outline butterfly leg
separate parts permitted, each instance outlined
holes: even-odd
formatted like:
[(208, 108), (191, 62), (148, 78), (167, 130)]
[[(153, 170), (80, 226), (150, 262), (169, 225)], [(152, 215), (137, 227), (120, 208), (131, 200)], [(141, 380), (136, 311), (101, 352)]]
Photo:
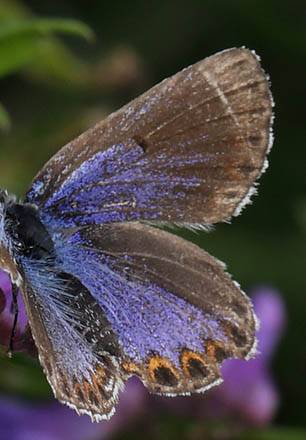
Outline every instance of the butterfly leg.
[(18, 303), (17, 299), (18, 295), (18, 288), (16, 284), (12, 283), (12, 308), (14, 312), (14, 318), (13, 325), (10, 337), (10, 341), (8, 355), (10, 357), (12, 357), (13, 350), (14, 344), (14, 338), (15, 336), (18, 319), (18, 314), (19, 312), (18, 307)]

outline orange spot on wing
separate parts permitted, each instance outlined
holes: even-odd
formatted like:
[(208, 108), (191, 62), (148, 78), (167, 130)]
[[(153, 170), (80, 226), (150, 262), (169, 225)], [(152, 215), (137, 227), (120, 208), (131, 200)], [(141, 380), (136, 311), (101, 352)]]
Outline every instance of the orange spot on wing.
[(91, 385), (87, 380), (83, 380), (83, 384), (85, 391), (87, 399), (88, 399), (89, 393), (94, 391), (93, 390), (93, 389)]
[(210, 358), (215, 359), (215, 351), (216, 347), (214, 342), (210, 341), (208, 341), (206, 345), (206, 350), (207, 354)]
[(211, 361), (220, 363), (221, 362), (227, 357), (226, 354), (226, 349), (224, 345), (221, 342), (209, 340), (206, 342), (205, 349), (206, 347), (206, 352)]
[(102, 384), (105, 379), (105, 375), (104, 368), (100, 366), (98, 366), (95, 371), (96, 371), (96, 375)]
[(190, 376), (189, 368), (189, 364), (190, 360), (196, 360), (202, 363), (206, 367), (204, 359), (200, 355), (195, 352), (187, 350), (184, 350), (181, 355), (181, 362), (184, 373), (188, 376)]
[(158, 356), (155, 356), (150, 358), (148, 368), (151, 379), (155, 382), (157, 382), (156, 378), (155, 377), (155, 370), (159, 368), (166, 368), (170, 370), (173, 375), (177, 378), (178, 378), (178, 373), (171, 363), (171, 362), (163, 358)]
[(93, 386), (95, 389), (96, 390), (98, 391), (100, 389), (98, 388), (99, 382), (99, 378), (98, 378), (92, 373), (90, 373), (91, 379)]
[(135, 362), (133, 361), (129, 362), (125, 361), (123, 361), (121, 365), (124, 370), (129, 373), (135, 373), (135, 374), (139, 373), (139, 368)]

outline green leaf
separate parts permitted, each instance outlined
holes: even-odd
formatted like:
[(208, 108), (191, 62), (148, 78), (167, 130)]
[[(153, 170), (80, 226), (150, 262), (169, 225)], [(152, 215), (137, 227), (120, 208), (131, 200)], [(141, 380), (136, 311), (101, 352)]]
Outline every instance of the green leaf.
[(0, 104), (0, 130), (4, 131), (8, 131), (9, 130), (11, 125), (9, 116), (5, 108)]
[(24, 3), (22, 0), (21, 1), (17, 0), (1, 0), (0, 5), (0, 20), (4, 20), (6, 21), (10, 20), (23, 19), (31, 17), (33, 15), (30, 10)]
[(25, 66), (30, 64), (35, 57), (41, 54), (41, 51), (52, 36), (53, 33), (58, 32), (70, 34), (75, 34), (83, 37), (88, 40), (93, 38), (93, 34), (89, 27), (82, 23), (75, 20), (47, 19), (31, 20), (33, 19), (16, 22), (0, 22), (0, 76), (4, 76)]
[(94, 35), (91, 29), (85, 24), (79, 21), (71, 19), (27, 19), (29, 20), (1, 22), (0, 31), (0, 44), (4, 38), (11, 38), (17, 35), (46, 35), (54, 33), (62, 33), (78, 35), (88, 40), (93, 39)]
[(0, 41), (0, 76), (3, 76), (17, 70), (30, 61), (35, 55), (37, 51), (39, 42), (38, 38), (31, 35), (24, 36), (20, 35), (17, 35), (11, 38), (7, 38)]

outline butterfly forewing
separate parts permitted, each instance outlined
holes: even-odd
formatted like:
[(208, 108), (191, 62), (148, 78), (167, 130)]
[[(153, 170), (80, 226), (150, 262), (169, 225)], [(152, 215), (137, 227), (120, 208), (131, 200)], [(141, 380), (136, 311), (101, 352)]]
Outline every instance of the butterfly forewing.
[(272, 104), (267, 79), (256, 56), (251, 51), (242, 48), (225, 51), (204, 60), (182, 71), (159, 84), (70, 143), (57, 153), (36, 177), (26, 199), (41, 206), (42, 216), (46, 222), (62, 227), (135, 220), (144, 220), (161, 222), (209, 224), (228, 219), (239, 212), (241, 208), (248, 200), (254, 182), (263, 169), (269, 143)]

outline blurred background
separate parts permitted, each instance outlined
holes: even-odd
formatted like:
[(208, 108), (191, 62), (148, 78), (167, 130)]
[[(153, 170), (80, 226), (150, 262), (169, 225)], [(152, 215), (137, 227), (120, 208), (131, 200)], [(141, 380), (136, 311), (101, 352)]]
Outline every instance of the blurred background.
[[(272, 340), (266, 363), (253, 364), (253, 370), (243, 374), (255, 380), (246, 381), (243, 398), (235, 398), (238, 385), (227, 391), (227, 396), (236, 399), (235, 405), (222, 395), (202, 396), (192, 399), (171, 399), (171, 405), (161, 398), (148, 396), (140, 383), (131, 382), (115, 421), (91, 425), (82, 417), (75, 419), (72, 411), (58, 407), (37, 361), (26, 355), (16, 355), (13, 360), (0, 357), (0, 432), (7, 432), (7, 438), (17, 438), (16, 425), (24, 433), (32, 433), (31, 439), (97, 439), (104, 438), (125, 439), (146, 438), (226, 439), (231, 438), (306, 439), (306, 281), (305, 277), (306, 245), (306, 5), (303, 1), (183, 0), (130, 1), (32, 0), (0, 0), (0, 186), (22, 197), (36, 173), (50, 156), (67, 142), (104, 117), (164, 78), (201, 59), (223, 49), (242, 45), (255, 50), (260, 55), (263, 67), (270, 76), (275, 104), (274, 145), (269, 158), (270, 167), (260, 180), (259, 194), (232, 224), (220, 224), (209, 234), (180, 230), (179, 234), (194, 242), (227, 264), (229, 271), (247, 293), (259, 296), (259, 315), (263, 313), (262, 343)], [(260, 384), (266, 380), (267, 388), (255, 386), (253, 406), (248, 413), (243, 413), (246, 398), (260, 373)], [(231, 379), (242, 366), (235, 363), (232, 367)], [(43, 419), (39, 436), (32, 434)]]

